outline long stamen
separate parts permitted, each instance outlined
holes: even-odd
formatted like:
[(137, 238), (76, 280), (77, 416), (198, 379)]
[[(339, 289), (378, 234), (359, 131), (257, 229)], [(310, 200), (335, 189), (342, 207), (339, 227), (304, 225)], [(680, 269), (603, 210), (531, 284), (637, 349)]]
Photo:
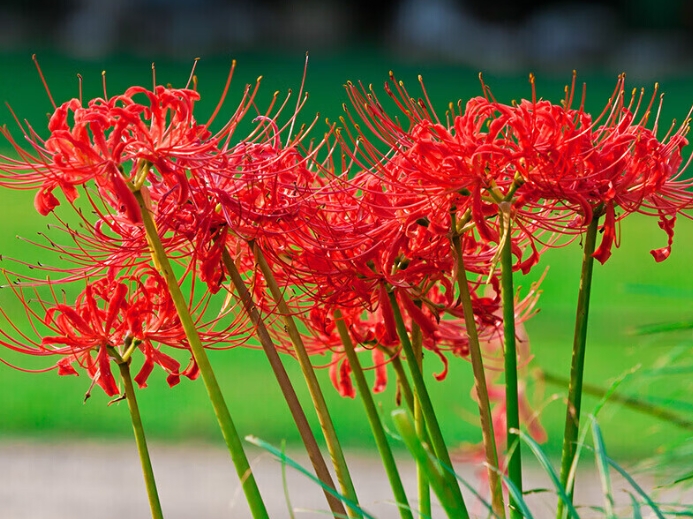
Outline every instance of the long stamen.
[(32, 60), (34, 63), (38, 72), (40, 78), (44, 86), (46, 92), (52, 105), (54, 110), (58, 108), (51, 93), (46, 80), (40, 67), (36, 54), (32, 54)]

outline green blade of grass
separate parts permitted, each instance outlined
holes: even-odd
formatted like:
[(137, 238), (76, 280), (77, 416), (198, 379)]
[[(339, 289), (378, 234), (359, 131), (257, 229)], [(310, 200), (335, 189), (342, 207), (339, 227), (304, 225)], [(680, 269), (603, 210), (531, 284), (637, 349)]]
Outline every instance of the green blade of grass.
[(631, 486), (643, 499), (657, 517), (659, 519), (664, 519), (664, 516), (658, 507), (647, 494), (627, 472), (617, 463), (613, 459), (606, 457), (608, 462)]
[[(295, 515), (289, 492), (288, 486), (288, 482), (286, 470), (286, 464), (282, 463), (281, 467), (282, 485), (284, 495), (287, 508), (289, 515), (289, 519), (295, 519)], [(285, 454), (286, 440), (282, 440), (281, 445), (281, 451), (283, 457)]]
[[(622, 383), (640, 369), (640, 365), (636, 365), (616, 378), (602, 396), (598, 403), (595, 406), (591, 414), (595, 419), (609, 400), (610, 400)], [(588, 429), (584, 428), (580, 433), (579, 439), (576, 446), (575, 456), (568, 475), (568, 488), (573, 488), (573, 481), (574, 481), (582, 449), (584, 447)]]
[(526, 519), (534, 519), (526, 503), (523, 498), (522, 492), (520, 492), (516, 485), (506, 476), (499, 471), (499, 474), (501, 478), (505, 483), (508, 489), (509, 494), (513, 497), (514, 503), (517, 507), (522, 515)]
[(279, 449), (257, 437), (250, 435), (245, 437), (245, 440), (271, 453), (281, 462), (293, 468), (317, 484), (323, 489), (339, 499), (347, 506), (356, 512), (362, 514), (365, 519), (377, 519), (373, 516), (365, 511), (354, 502), (327, 485), (297, 462), (288, 456)]
[(573, 519), (580, 519), (578, 514), (573, 505), (566, 490), (560, 482), (559, 478), (552, 466), (548, 458), (536, 441), (522, 431), (518, 431), (520, 438), (527, 444), (542, 467), (551, 480), (555, 488), (559, 498), (564, 503), (565, 509)]
[(605, 512), (607, 517), (611, 519), (615, 519), (613, 493), (609, 471), (609, 466), (606, 455), (606, 451), (601, 430), (595, 417), (591, 415), (591, 427), (595, 451), (595, 460), (599, 474), (605, 502)]
[(674, 484), (676, 484), (693, 479), (693, 472), (690, 472), (685, 475), (679, 478), (674, 481)]
[(631, 505), (633, 513), (633, 519), (642, 519), (642, 515), (640, 505), (635, 497), (629, 492), (629, 496), (631, 500)]

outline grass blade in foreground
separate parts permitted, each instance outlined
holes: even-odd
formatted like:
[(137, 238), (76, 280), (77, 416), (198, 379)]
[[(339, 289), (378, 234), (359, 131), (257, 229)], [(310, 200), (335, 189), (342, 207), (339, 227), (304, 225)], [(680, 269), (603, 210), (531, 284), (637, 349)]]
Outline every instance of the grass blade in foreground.
[(534, 519), (525, 501), (524, 501), (522, 492), (517, 488), (511, 479), (504, 475), (500, 474), (501, 478), (505, 483), (508, 489), (509, 494), (511, 495), (518, 508), (518, 511), (522, 514), (521, 516), (526, 519)]
[[(249, 442), (273, 454), (280, 462), (293, 468), (323, 488), (324, 491), (328, 492), (340, 500), (350, 509), (356, 512), (366, 519), (378, 519), (365, 511), (356, 503), (325, 484), (297, 462), (275, 447), (261, 439), (251, 435), (244, 438)], [(338, 514), (334, 517), (340, 517)]]
[(606, 461), (621, 475), (642, 498), (651, 509), (658, 519), (664, 519), (664, 515), (658, 507), (647, 494), (627, 472), (622, 467), (609, 457), (606, 457)]
[[(503, 519), (495, 513), (491, 504), (471, 485), (454, 471), (453, 468), (440, 464), (441, 468), (453, 476), (484, 506), (485, 510), (489, 514), (488, 518), (492, 517), (495, 519)], [(500, 471), (497, 471), (500, 480), (502, 480)]]
[(566, 489), (560, 481), (558, 476), (554, 470), (548, 458), (537, 442), (528, 435), (521, 431), (516, 431), (519, 436), (530, 448), (544, 470), (551, 480), (557, 492), (559, 500), (559, 504), (563, 503), (569, 515), (572, 519), (580, 519), (578, 514), (574, 507)]
[(633, 519), (643, 519), (642, 516), (640, 505), (635, 497), (630, 493), (629, 492), (629, 496), (631, 500), (631, 504), (633, 512)]
[(615, 519), (613, 493), (609, 471), (609, 467), (606, 455), (606, 451), (602, 434), (595, 417), (591, 415), (591, 425), (595, 451), (595, 459), (599, 473), (601, 483), (605, 501), (605, 508), (606, 516), (610, 519)]

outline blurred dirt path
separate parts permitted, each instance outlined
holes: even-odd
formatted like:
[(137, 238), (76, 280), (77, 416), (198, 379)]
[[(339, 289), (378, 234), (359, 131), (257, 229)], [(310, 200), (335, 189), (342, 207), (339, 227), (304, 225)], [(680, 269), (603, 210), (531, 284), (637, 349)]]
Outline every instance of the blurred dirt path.
[[(134, 443), (115, 442), (110, 444), (93, 442), (47, 443), (8, 441), (0, 441), (0, 519), (146, 519), (150, 514)], [(243, 519), (251, 517), (240, 490), (240, 484), (226, 451), (208, 446), (155, 443), (152, 447), (152, 459), (164, 513), (167, 519)], [(375, 453), (348, 452), (347, 456), (362, 506), (379, 519), (398, 518), (384, 472)], [(281, 465), (270, 455), (258, 450), (249, 450), (249, 458), (272, 518), (290, 518), (283, 485)], [(287, 467), (288, 491), (296, 518), (329, 517), (324, 512), (326, 504), (318, 485)], [(604, 505), (596, 472), (580, 473), (580, 488), (575, 501), (585, 505)], [(536, 519), (553, 517), (552, 493), (538, 492), (529, 496)], [(401, 467), (405, 486), (410, 496), (416, 496), (414, 465), (401, 455)], [(527, 470), (527, 488), (549, 488), (548, 480), (536, 466)], [(615, 496), (621, 504), (631, 502), (622, 481), (614, 477)], [(476, 469), (469, 465), (458, 465), (457, 471), (469, 481), (474, 481)], [(665, 497), (673, 501), (693, 503), (693, 493), (687, 495), (673, 494)], [(638, 477), (639, 484), (650, 491), (654, 482)], [(583, 507), (584, 517), (602, 517)], [(295, 458), (306, 465), (306, 457), (294, 451)], [(468, 505), (482, 516), (482, 509), (475, 505)], [(624, 516), (632, 517), (629, 508), (623, 508)], [(438, 508), (433, 517), (443, 517)], [(475, 501), (470, 495), (468, 503)]]

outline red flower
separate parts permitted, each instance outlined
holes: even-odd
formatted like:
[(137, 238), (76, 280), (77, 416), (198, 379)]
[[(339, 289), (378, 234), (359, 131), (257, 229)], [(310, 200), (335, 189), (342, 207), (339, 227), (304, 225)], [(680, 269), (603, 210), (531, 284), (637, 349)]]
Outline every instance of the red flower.
[[(353, 143), (359, 142), (352, 149), (345, 140), (346, 151), (354, 160), (377, 176), (385, 190), (395, 192), (399, 189), (419, 196), (418, 203), (409, 201), (410, 206), (425, 212), (424, 206), (442, 229), (450, 225), (447, 215), (455, 212), (459, 221), (468, 210), (480, 239), (498, 244), (502, 226), (501, 203), (508, 203), (514, 229), (513, 244), (517, 261), (514, 268), (526, 271), (538, 260), (537, 242), (547, 245), (553, 239), (540, 236), (545, 230), (571, 236), (581, 233), (593, 218), (606, 215), (603, 227), (604, 237), (595, 257), (603, 262), (608, 258), (614, 239), (616, 222), (633, 211), (657, 216), (668, 237), (668, 246), (651, 252), (658, 261), (669, 255), (676, 214), (693, 205), (690, 190), (693, 180), (681, 180), (681, 149), (686, 143), (687, 122), (660, 142), (656, 137), (657, 120), (652, 131), (645, 126), (655, 97), (645, 109), (645, 116), (636, 123), (636, 115), (642, 100), (634, 97), (626, 107), (623, 94), (624, 78), (619, 78), (614, 94), (601, 115), (594, 120), (582, 107), (572, 109), (575, 81), (561, 106), (537, 99), (532, 78), (532, 100), (508, 105), (483, 97), (472, 98), (457, 115), (452, 108), (446, 125), (442, 124), (430, 104), (424, 88), (424, 100), (415, 101), (392, 76), (385, 90), (402, 111), (402, 117), (389, 117), (373, 91), (348, 85), (347, 90), (362, 125), (354, 121), (355, 134), (347, 133)], [(380, 153), (361, 126), (391, 147), (390, 153)], [(527, 258), (521, 251), (528, 247), (531, 252)]]
[[(150, 267), (125, 276), (88, 281), (85, 288), (70, 305), (55, 300), (51, 302), (38, 299), (41, 311), (33, 308), (32, 301), (25, 298), (22, 289), (15, 289), (40, 340), (32, 340), (15, 325), (3, 311), (8, 324), (3, 331), (3, 345), (18, 352), (41, 356), (61, 356), (55, 365), (61, 375), (78, 373), (72, 365), (81, 366), (110, 397), (120, 392), (112, 373), (109, 348), (114, 348), (122, 355), (131, 347), (142, 353), (144, 361), (134, 380), (143, 388), (155, 365), (159, 365), (167, 374), (170, 387), (178, 383), (181, 375), (194, 379), (197, 375), (197, 368), (191, 355), (187, 368), (182, 371), (179, 361), (162, 350), (162, 346), (183, 350), (189, 350), (183, 329), (163, 278)], [(216, 326), (230, 315), (228, 311), (222, 312), (218, 318), (207, 320), (202, 319), (208, 303), (202, 301), (195, 306), (198, 311), (196, 322), (206, 347), (230, 347), (244, 341), (248, 330), (243, 321), (232, 320), (221, 327)], [(9, 333), (10, 328), (14, 329), (15, 335)]]

